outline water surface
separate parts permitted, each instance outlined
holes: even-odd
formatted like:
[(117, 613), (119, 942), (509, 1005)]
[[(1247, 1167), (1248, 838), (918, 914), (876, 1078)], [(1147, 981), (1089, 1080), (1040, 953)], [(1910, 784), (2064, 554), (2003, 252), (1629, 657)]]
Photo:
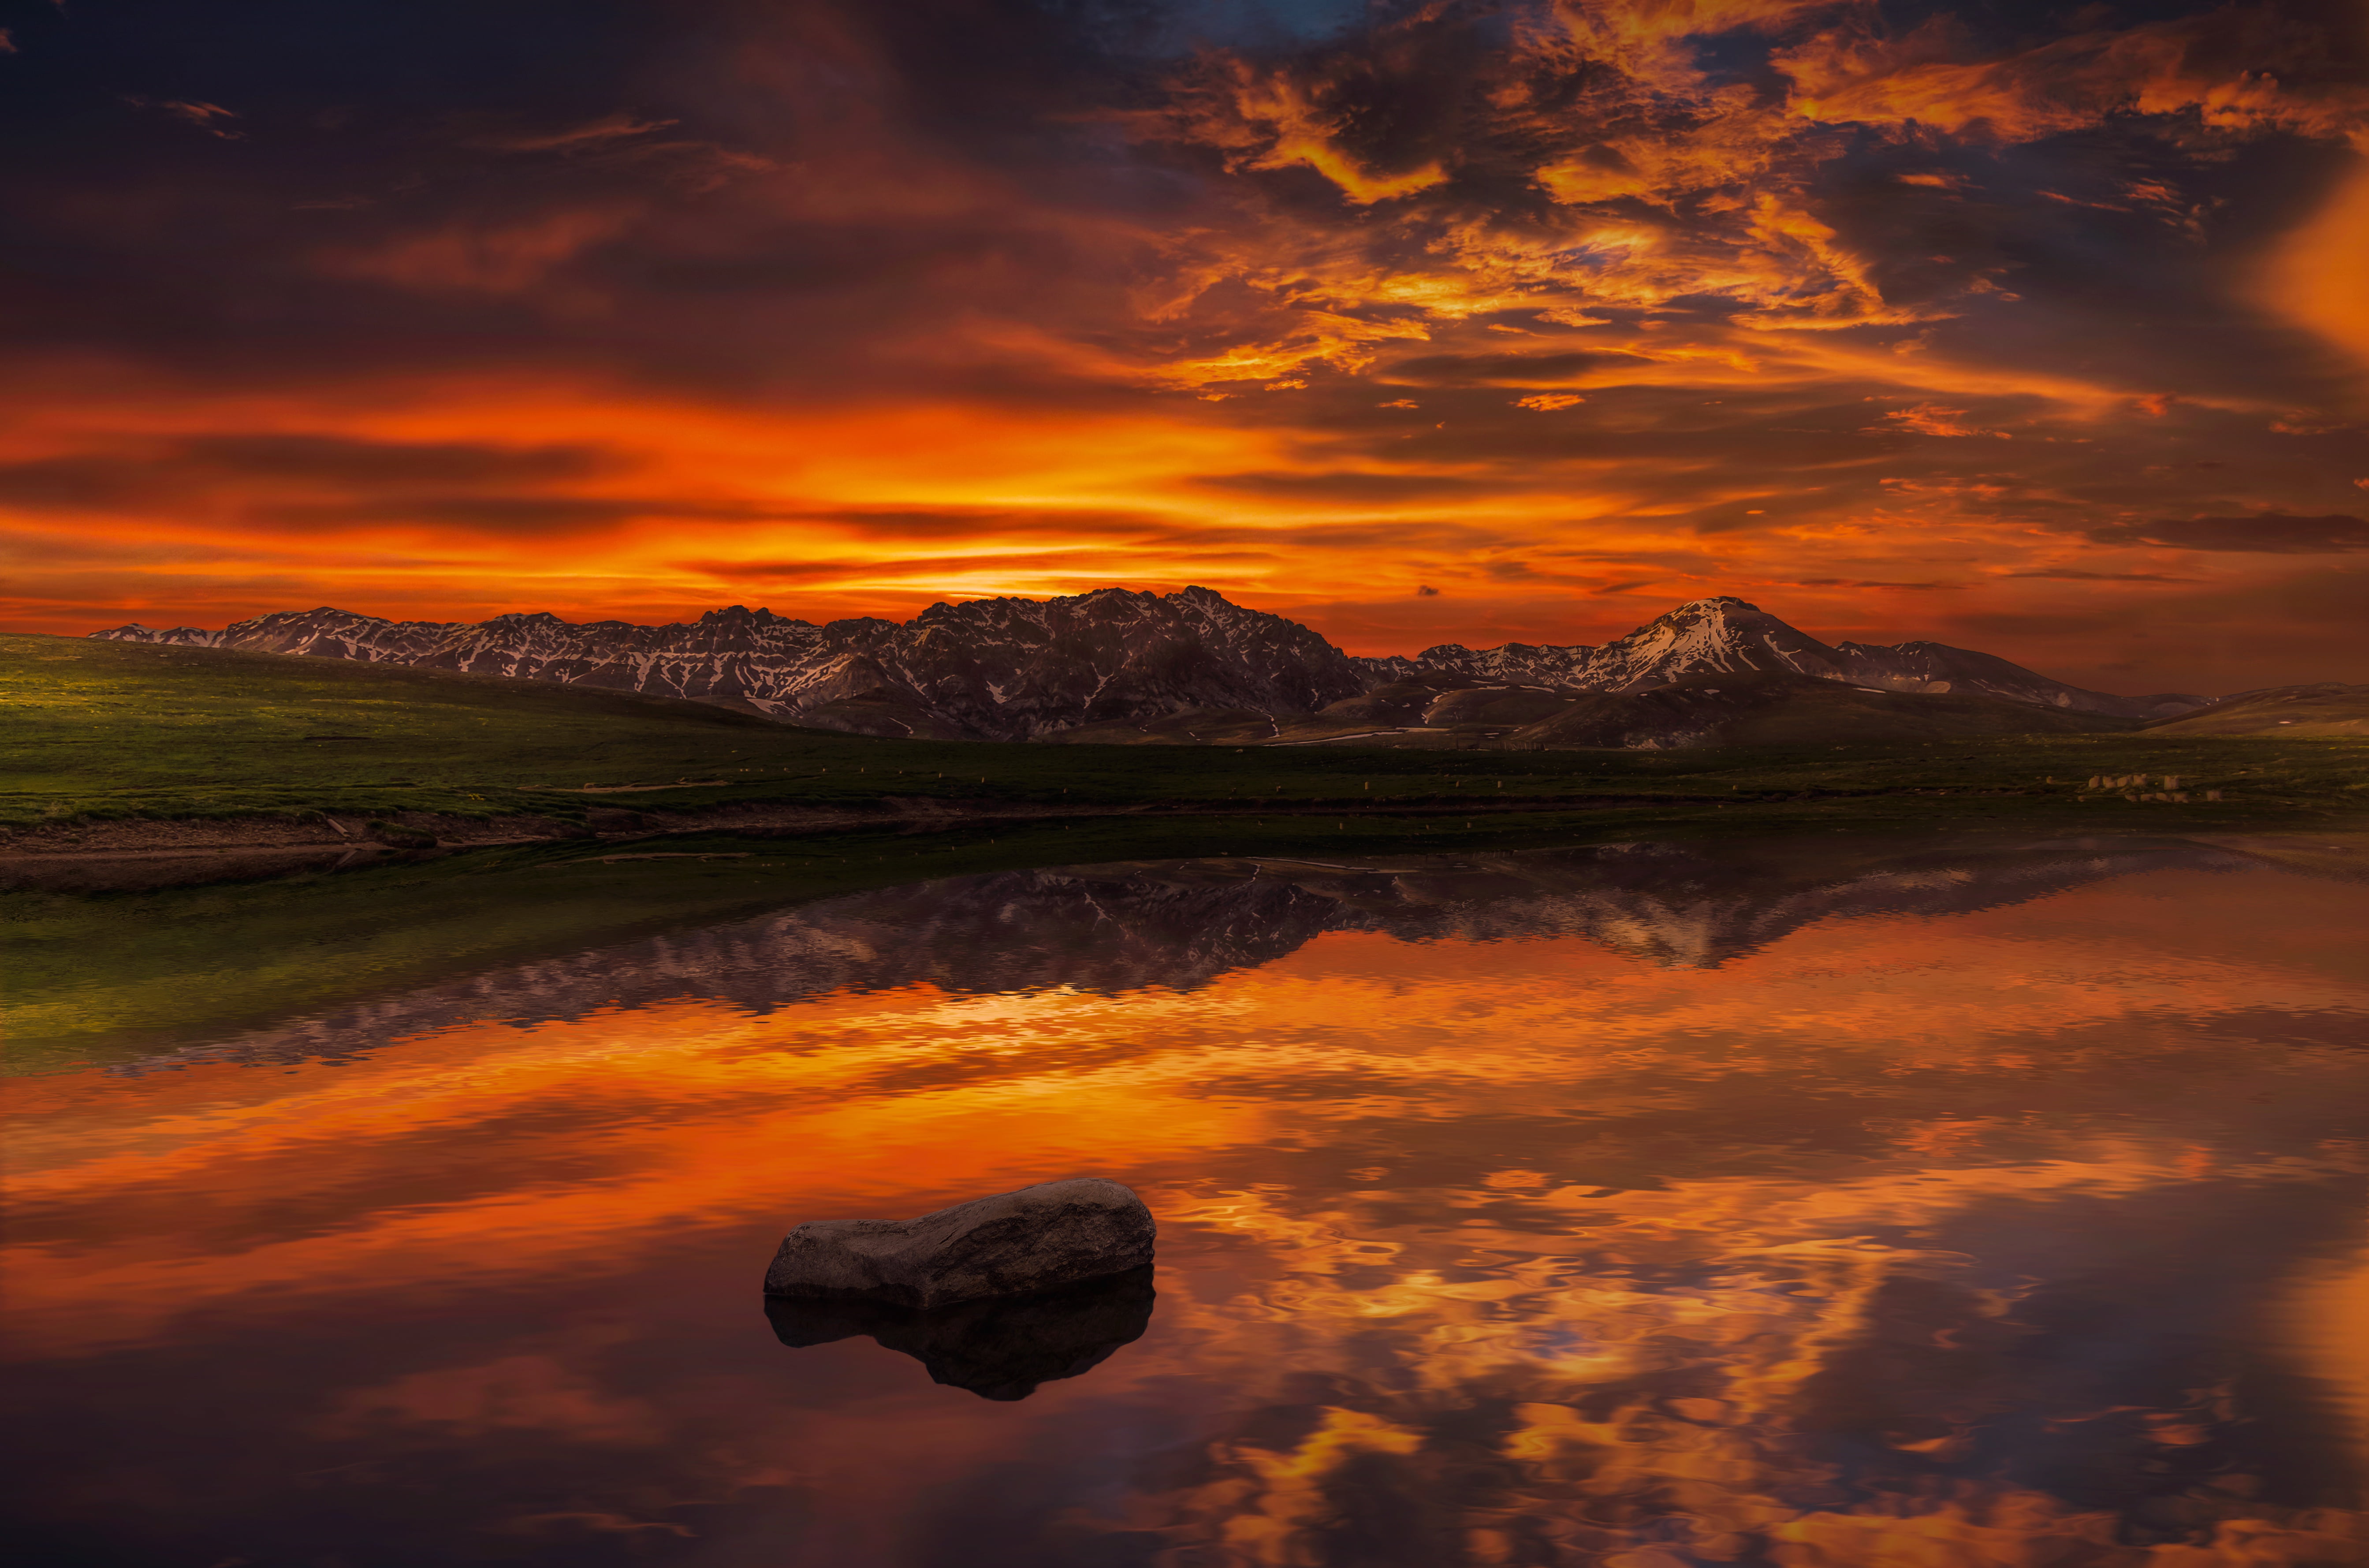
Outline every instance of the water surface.
[[(226, 1036), (195, 1029), (128, 1066), (19, 1080), (10, 1093), (8, 1312), (17, 1422), (6, 1474), (30, 1563), (332, 1568), (427, 1564), (1020, 1565), (1715, 1564), (2283, 1568), (2369, 1562), (2369, 1280), (2361, 1176), (2369, 1089), (2369, 887), (2322, 863), (2180, 841), (1873, 842), (1835, 838), (1710, 849), (1646, 844), (1369, 867), (1195, 863), (1001, 875), (905, 887), (488, 972)], [(779, 1233), (803, 1218), (904, 1214), (1078, 1173), (1134, 1185), (1162, 1227), (1153, 1277), (990, 1322), (776, 1324), (757, 1288)]]

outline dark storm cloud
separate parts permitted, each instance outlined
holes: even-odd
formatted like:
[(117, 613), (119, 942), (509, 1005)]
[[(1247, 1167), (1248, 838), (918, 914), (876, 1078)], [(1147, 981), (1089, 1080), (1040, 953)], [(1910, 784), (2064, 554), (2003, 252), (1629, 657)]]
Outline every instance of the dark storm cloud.
[(1965, 589), (1968, 584), (1936, 580), (1899, 581), (1834, 578), (1807, 578), (1795, 579), (1791, 586), (1826, 588), (1836, 587), (1856, 589), (1913, 590), (1957, 590)]
[(621, 465), (621, 455), (605, 448), (578, 444), (502, 446), (446, 442), (394, 442), (319, 434), (207, 434), (183, 439), (160, 460), (166, 466), (366, 486), (466, 483), (530, 482), (582, 477)]
[(1120, 540), (1173, 533), (1180, 526), (1175, 517), (1154, 513), (1088, 509), (1066, 509), (1057, 512), (1004, 507), (868, 508), (850, 507), (803, 510), (795, 514), (799, 521), (884, 539), (948, 539), (1026, 536), (1035, 533), (1100, 540)]
[[(1032, 573), (1059, 568), (1063, 560), (1059, 554), (1022, 549), (935, 555), (901, 555), (885, 552), (858, 560), (690, 558), (671, 563), (680, 568), (721, 581), (750, 584), (858, 582), (885, 577), (910, 578), (925, 580), (997, 571)], [(1231, 564), (1273, 562), (1276, 552), (1239, 549), (1209, 552), (1198, 557), (1205, 562)]]
[[(655, 498), (482, 495), (478, 496), (420, 496), (394, 500), (261, 505), (249, 508), (241, 515), (249, 522), (264, 528), (304, 529), (334, 524), (371, 525), (411, 523), (454, 526), (495, 535), (570, 534), (596, 531), (647, 518), (717, 519), (719, 511), (692, 504)], [(765, 515), (745, 508), (723, 509), (720, 515), (730, 520)]]
[(2012, 579), (2032, 579), (2079, 582), (2137, 582), (2158, 583), (2194, 582), (2197, 578), (2154, 573), (2124, 573), (2068, 569), (2036, 569), (2001, 573), (2000, 577)]
[(307, 434), (223, 433), (130, 444), (111, 451), (0, 464), (0, 501), (29, 507), (100, 511), (193, 498), (255, 480), (362, 489), (407, 489), (460, 483), (532, 484), (586, 476), (620, 464), (618, 454), (585, 444), (512, 447), (452, 442), (406, 443)]
[(0, 465), (0, 502), (29, 509), (70, 510), (98, 510), (119, 507), (160, 491), (158, 476), (143, 464), (111, 457), (62, 456)]
[(2267, 511), (2248, 516), (2206, 517), (2114, 526), (2086, 531), (2089, 538), (2102, 544), (2137, 544), (2207, 551), (2276, 554), (2336, 553), (2369, 549), (2369, 519), (2341, 514), (2310, 517)]
[[(187, 6), (135, 2), (45, 22), (21, 40), (40, 69), (0, 92), (0, 139), (43, 154), (0, 163), (0, 198), (30, 242), (9, 246), (0, 325), (15, 349), (98, 346), (233, 380), (341, 379), (387, 370), (605, 363), (650, 380), (736, 388), (755, 380), (848, 383), (870, 345), (1075, 267), (1058, 220), (977, 178), (996, 138), (971, 123), (960, 147), (938, 148), (891, 110), (994, 100), (999, 121), (1035, 124), (1082, 47), (1032, 13), (991, 18), (965, 6), (806, 6), (764, 17), (734, 5), (474, 7), (431, 2), (394, 13), (271, 5), (192, 25)], [(193, 136), (177, 116), (135, 114), (125, 94), (149, 100), (231, 106), (246, 135), (236, 146)], [(1020, 139), (1009, 174), (1069, 159)], [(970, 213), (934, 200), (968, 173)]]

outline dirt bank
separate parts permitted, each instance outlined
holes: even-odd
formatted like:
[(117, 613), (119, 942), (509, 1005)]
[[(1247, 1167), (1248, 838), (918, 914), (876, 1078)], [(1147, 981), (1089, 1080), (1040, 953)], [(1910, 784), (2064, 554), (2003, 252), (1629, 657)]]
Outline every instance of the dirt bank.
[(797, 833), (904, 826), (923, 830), (973, 822), (1019, 822), (1118, 817), (1239, 816), (1272, 817), (1471, 816), (1509, 812), (1576, 811), (1651, 805), (1745, 804), (1752, 796), (1698, 802), (1622, 796), (1528, 799), (1242, 803), (1239, 801), (1119, 806), (1048, 806), (890, 796), (865, 809), (753, 802), (670, 813), (595, 807), (579, 822), (528, 814), (475, 818), (410, 811), (369, 818), (348, 813), (225, 818), (106, 819), (0, 830), (0, 862), (30, 858), (276, 850), (330, 850), (378, 843), (393, 848), (463, 848), (565, 841), (615, 841), (714, 832)]
[(593, 808), (579, 822), (529, 813), (475, 818), (436, 813), (399, 812), (367, 818), (350, 813), (307, 812), (299, 815), (217, 818), (120, 818), (51, 824), (0, 831), (0, 862), (28, 859), (278, 851), (327, 851), (378, 846), (395, 849), (468, 848), (561, 841), (615, 841), (715, 831), (810, 832), (860, 827), (942, 826), (963, 821), (1124, 814), (1115, 812), (890, 798), (867, 810), (750, 803), (686, 812), (646, 812), (622, 808)]

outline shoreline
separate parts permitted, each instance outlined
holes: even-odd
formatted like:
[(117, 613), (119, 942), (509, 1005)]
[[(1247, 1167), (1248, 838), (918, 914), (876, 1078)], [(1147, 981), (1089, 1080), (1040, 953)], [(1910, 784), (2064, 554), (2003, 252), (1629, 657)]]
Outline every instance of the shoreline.
[(79, 893), (133, 891), (445, 860), (481, 852), (580, 849), (596, 853), (696, 840), (701, 847), (607, 859), (713, 858), (728, 843), (766, 853), (835, 854), (843, 843), (912, 842), (1005, 826), (1031, 836), (1082, 829), (1099, 837), (1133, 828), (1168, 843), (1233, 823), (1242, 838), (1341, 853), (1340, 830), (1359, 845), (1390, 844), (1407, 853), (1450, 835), (1496, 841), (1528, 830), (1549, 836), (1584, 830), (1935, 831), (2008, 829), (2286, 838), (2297, 833), (2349, 836), (2369, 826), (2369, 813), (2320, 814), (2248, 802), (2193, 803), (2156, 795), (2060, 795), (2011, 788), (1906, 786), (1875, 790), (1765, 792), (1730, 797), (1626, 795), (1475, 800), (1288, 801), (1245, 808), (1239, 800), (1053, 805), (889, 796), (870, 808), (744, 802), (661, 813), (599, 807), (578, 819), (526, 812), (475, 818), (411, 810), (373, 815), (312, 810), (217, 818), (118, 818), (0, 830), (0, 889)]
[(436, 849), (491, 848), (539, 843), (607, 843), (700, 834), (747, 832), (785, 836), (902, 828), (922, 830), (998, 822), (1036, 825), (1064, 820), (1305, 818), (1394, 818), (1559, 814), (1660, 807), (1678, 811), (1819, 798), (1798, 793), (1714, 801), (1617, 795), (1483, 800), (1290, 801), (1263, 805), (1253, 811), (1234, 801), (1042, 805), (887, 795), (876, 808), (741, 803), (665, 813), (597, 808), (581, 823), (530, 812), (478, 818), (416, 811), (374, 814), (319, 811), (215, 818), (114, 818), (0, 830), (0, 862), (247, 852), (261, 849), (323, 851), (378, 844), (397, 849), (414, 846), (372, 836), (376, 823), (434, 837)]
[[(872, 808), (744, 802), (665, 812), (595, 807), (579, 822), (531, 811), (480, 817), (418, 811), (368, 813), (311, 809), (219, 817), (121, 817), (0, 829), (0, 862), (281, 849), (330, 850), (380, 843), (391, 848), (430, 847), (402, 842), (404, 835), (432, 835), (436, 848), (460, 849), (538, 843), (627, 841), (693, 834), (743, 831), (785, 835), (902, 827), (921, 829), (1005, 821), (1033, 825), (1062, 820), (1300, 818), (1372, 818), (1545, 815), (1657, 808), (1677, 815), (1780, 806), (1858, 806), (2025, 800), (2073, 806), (2102, 800), (2152, 803), (2163, 797), (2134, 795), (2058, 796), (2016, 788), (1902, 786), (1856, 791), (1804, 790), (1737, 793), (1728, 796), (1630, 794), (1467, 798), (1396, 796), (1369, 800), (1282, 800), (1249, 807), (1240, 800), (1040, 805), (928, 796), (885, 796)], [(397, 830), (389, 837), (373, 836), (383, 825)]]

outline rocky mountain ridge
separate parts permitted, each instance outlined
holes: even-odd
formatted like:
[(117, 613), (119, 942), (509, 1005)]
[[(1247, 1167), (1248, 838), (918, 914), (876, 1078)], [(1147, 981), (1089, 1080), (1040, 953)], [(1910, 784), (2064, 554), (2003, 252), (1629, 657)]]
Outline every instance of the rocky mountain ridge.
[(1509, 645), (1485, 651), (1442, 644), (1413, 658), (1358, 660), (1379, 678), (1459, 674), (1492, 683), (1532, 685), (1562, 690), (1627, 692), (1663, 687), (1696, 675), (1791, 673), (1889, 691), (1980, 695), (2029, 704), (2131, 718), (2160, 718), (2203, 705), (2207, 699), (2182, 693), (2123, 696), (2088, 690), (2053, 680), (1996, 656), (1925, 640), (1892, 646), (1820, 642), (1741, 599), (1722, 596), (1680, 605), (1627, 635), (1600, 647)]
[(1414, 658), (1351, 658), (1310, 628), (1194, 586), (1166, 596), (1116, 589), (1041, 601), (1005, 598), (933, 606), (908, 623), (864, 617), (818, 624), (737, 605), (688, 624), (568, 623), (548, 613), (512, 613), (475, 624), (390, 621), (327, 608), (268, 614), (216, 631), (127, 625), (92, 635), (104, 639), (365, 660), (719, 702), (797, 723), (873, 735), (1030, 740), (1089, 725), (1139, 724), (1197, 709), (1294, 715), (1320, 714), (1409, 683), (1443, 688), (1633, 693), (1721, 673), (1804, 676), (1889, 692), (1957, 693), (2120, 718), (2159, 718), (2202, 706), (2206, 699), (2175, 693), (2129, 698), (2067, 685), (1987, 654), (1922, 641), (1890, 647), (1822, 643), (1742, 600), (1725, 596), (1686, 603), (1603, 647), (1434, 647)]
[(1115, 589), (1043, 602), (1004, 598), (933, 606), (906, 624), (867, 617), (818, 624), (738, 606), (710, 612), (691, 624), (571, 624), (547, 613), (509, 614), (475, 624), (387, 621), (328, 608), (269, 614), (215, 632), (129, 626), (94, 635), (102, 638), (366, 660), (727, 703), (795, 722), (872, 735), (1023, 740), (1086, 722), (1149, 718), (1199, 705), (1305, 713), (1363, 692), (1367, 680), (1340, 650), (1297, 622), (1237, 606), (1206, 588), (1162, 596)]

